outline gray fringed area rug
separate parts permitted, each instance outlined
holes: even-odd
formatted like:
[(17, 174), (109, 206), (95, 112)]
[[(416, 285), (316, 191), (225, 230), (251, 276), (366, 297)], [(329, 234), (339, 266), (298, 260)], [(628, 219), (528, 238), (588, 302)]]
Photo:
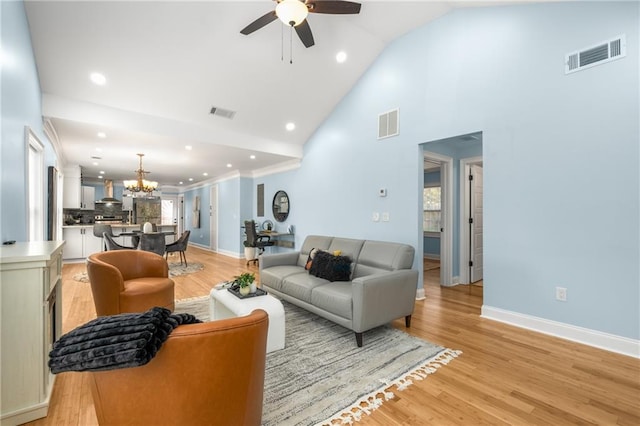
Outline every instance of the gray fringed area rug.
[[(416, 338), (390, 326), (382, 326), (364, 333), (362, 349), (357, 347), (353, 332), (283, 300), (285, 312), (285, 349), (267, 354), (262, 425), (317, 425), (350, 424), (367, 415), (417, 380), (425, 379), (462, 353)], [(205, 322), (209, 317), (209, 296), (176, 301), (176, 313), (189, 312)]]
[[(186, 267), (184, 263), (181, 266), (180, 262), (169, 262), (169, 276), (174, 277), (188, 274), (197, 272), (203, 269), (205, 265), (196, 262), (190, 263)], [(79, 282), (89, 282), (88, 276), (86, 271), (74, 275), (72, 280)]]

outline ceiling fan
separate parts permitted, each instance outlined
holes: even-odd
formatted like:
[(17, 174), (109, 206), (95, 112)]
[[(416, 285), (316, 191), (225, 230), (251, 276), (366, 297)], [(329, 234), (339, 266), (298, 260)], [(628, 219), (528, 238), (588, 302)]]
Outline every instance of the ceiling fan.
[(304, 45), (308, 48), (314, 45), (314, 38), (306, 18), (309, 13), (336, 14), (357, 14), (360, 12), (361, 4), (356, 2), (336, 0), (275, 0), (277, 3), (275, 10), (267, 13), (254, 21), (240, 31), (243, 35), (248, 35), (263, 27), (279, 18), (284, 24), (293, 27)]

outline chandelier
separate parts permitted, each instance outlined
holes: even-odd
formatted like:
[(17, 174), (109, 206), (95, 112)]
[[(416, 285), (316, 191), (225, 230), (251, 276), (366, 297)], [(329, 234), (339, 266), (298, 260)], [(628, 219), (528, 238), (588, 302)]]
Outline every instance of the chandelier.
[(139, 169), (135, 171), (137, 175), (137, 180), (125, 180), (124, 185), (126, 189), (132, 192), (144, 192), (149, 193), (154, 191), (157, 187), (158, 183), (154, 181), (149, 181), (145, 179), (145, 175), (151, 172), (143, 170), (142, 158), (145, 154), (138, 153), (137, 155), (140, 157), (139, 162)]

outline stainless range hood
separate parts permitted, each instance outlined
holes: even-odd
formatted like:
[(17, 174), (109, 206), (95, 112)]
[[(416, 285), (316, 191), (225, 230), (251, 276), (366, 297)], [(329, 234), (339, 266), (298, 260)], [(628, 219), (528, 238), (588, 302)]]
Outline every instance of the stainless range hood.
[(111, 180), (105, 180), (104, 183), (104, 189), (105, 197), (98, 201), (95, 202), (98, 203), (104, 203), (121, 204), (121, 201), (114, 198), (113, 193), (113, 181)]

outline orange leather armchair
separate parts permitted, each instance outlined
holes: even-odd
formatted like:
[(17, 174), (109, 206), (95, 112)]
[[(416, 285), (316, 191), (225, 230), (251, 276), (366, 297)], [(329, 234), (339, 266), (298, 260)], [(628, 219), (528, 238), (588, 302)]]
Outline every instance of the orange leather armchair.
[(87, 260), (87, 270), (97, 315), (102, 316), (145, 311), (156, 306), (174, 310), (174, 281), (168, 278), (168, 264), (163, 257), (151, 252), (136, 250), (116, 250), (96, 253), (89, 256)]
[(247, 316), (196, 324), (177, 326), (152, 360), (145, 366), (90, 373), (92, 394), (99, 425), (235, 425), (260, 425), (262, 413), (268, 321), (267, 313), (262, 310), (256, 310)]

